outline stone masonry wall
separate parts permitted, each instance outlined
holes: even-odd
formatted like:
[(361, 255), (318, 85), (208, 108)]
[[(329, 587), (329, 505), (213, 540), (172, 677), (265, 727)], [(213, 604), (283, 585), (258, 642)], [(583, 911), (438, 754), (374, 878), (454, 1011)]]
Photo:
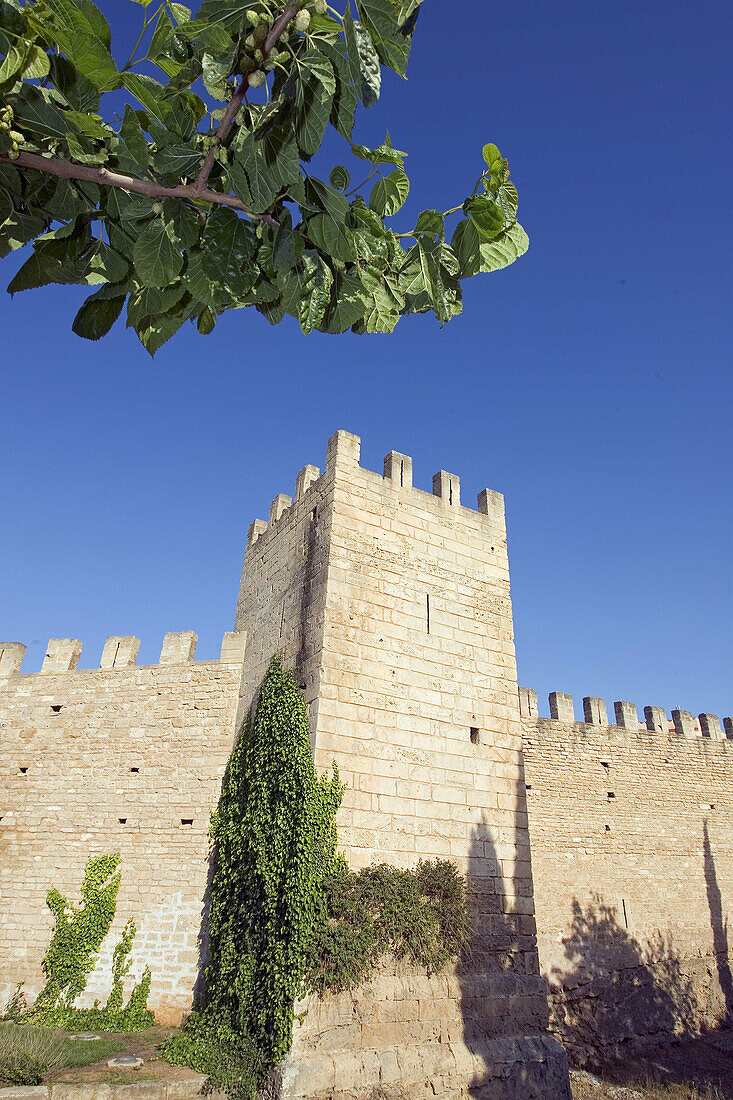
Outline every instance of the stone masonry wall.
[(40, 963), (47, 948), (53, 921), (44, 903), (47, 890), (54, 886), (75, 903), (88, 857), (116, 851), (121, 854), (122, 879), (115, 920), (88, 986), (85, 1003), (106, 999), (111, 982), (111, 952), (128, 917), (134, 917), (138, 929), (127, 991), (147, 962), (152, 972), (150, 1006), (162, 1022), (177, 1023), (190, 1004), (198, 972), (198, 941), (208, 870), (208, 827), (232, 745), (242, 663), (243, 635), (225, 635), (221, 661), (194, 663), (195, 634), (167, 634), (159, 666), (136, 666), (137, 638), (109, 638), (98, 670), (77, 670), (81, 643), (69, 639), (51, 640), (41, 673), (21, 674), (22, 645), (0, 646), (0, 966), (0, 1008), (20, 982), (30, 1001), (43, 985)]
[(269, 527), (257, 522), (251, 529), (236, 623), (250, 637), (243, 681), (243, 710), (249, 703), (274, 649), (295, 667), (310, 701), (316, 767), (325, 772), (335, 760), (347, 789), (338, 820), (340, 847), (354, 869), (381, 862), (410, 868), (423, 858), (451, 858), (469, 878), (475, 933), (471, 960), (432, 978), (405, 967), (385, 966), (369, 986), (340, 997), (309, 1001), (304, 1025), (296, 1031), (285, 1095), (345, 1097), (397, 1080), (410, 1096), (476, 1096), (569, 1097), (562, 1052), (543, 1035), (548, 1016), (545, 988), (538, 971), (502, 496), (484, 490), (477, 512), (461, 507), (459, 478), (442, 470), (434, 477), (432, 494), (412, 488), (412, 460), (393, 451), (385, 459), (384, 477), (359, 467), (359, 438), (341, 431), (330, 440), (323, 474), (295, 498), (275, 497)]
[[(523, 714), (525, 767), (541, 966), (550, 983), (553, 1030), (579, 1062), (603, 1051), (720, 1021), (733, 1013), (733, 992), (728, 924), (733, 904), (733, 740), (726, 739), (715, 716), (674, 711), (671, 723), (660, 707), (645, 707), (646, 724), (640, 724), (633, 704), (615, 703), (618, 725), (609, 725), (603, 700), (588, 698), (584, 701), (585, 722), (575, 722), (571, 697), (555, 694), (550, 697), (552, 719), (538, 718), (535, 693), (520, 688)], [(732, 721), (725, 719), (725, 728), (733, 735)]]

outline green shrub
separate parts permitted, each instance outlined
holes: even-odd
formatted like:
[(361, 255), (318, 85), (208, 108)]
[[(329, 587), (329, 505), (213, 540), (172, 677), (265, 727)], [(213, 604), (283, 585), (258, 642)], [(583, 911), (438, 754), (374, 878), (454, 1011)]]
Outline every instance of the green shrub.
[(20, 1025), (12, 1023), (0, 1023), (0, 1081), (12, 1085), (38, 1085), (49, 1070), (63, 1065), (63, 1044), (53, 1032), (47, 1029)]
[(324, 896), (321, 917), (310, 943), (306, 979), (308, 987), (322, 996), (327, 992), (339, 992), (359, 985), (368, 979), (381, 958), (388, 955), (398, 959), (406, 959), (432, 973), (441, 969), (450, 959), (458, 956), (468, 944), (469, 924), (464, 883), (452, 862), (437, 861), (420, 862), (414, 871), (397, 869), (384, 864), (352, 873), (343, 861), (324, 881)]

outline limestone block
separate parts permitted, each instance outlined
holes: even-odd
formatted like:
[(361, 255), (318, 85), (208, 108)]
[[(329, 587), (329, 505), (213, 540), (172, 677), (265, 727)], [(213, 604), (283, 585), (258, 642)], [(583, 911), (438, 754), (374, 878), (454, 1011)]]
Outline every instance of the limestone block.
[(271, 504), (269, 516), (269, 525), (271, 528), (292, 505), (292, 497), (281, 493), (274, 498)]
[(700, 713), (699, 719), (701, 734), (704, 737), (719, 740), (724, 738), (719, 719), (717, 715), (706, 713)]
[(326, 464), (327, 469), (337, 468), (345, 471), (352, 467), (358, 467), (360, 455), (360, 437), (343, 430), (339, 430), (328, 440)]
[(574, 708), (572, 695), (556, 692), (551, 692), (549, 696), (550, 715), (552, 719), (568, 722), (574, 722)]
[(401, 488), (412, 488), (413, 482), (413, 469), (412, 458), (395, 451), (391, 451), (384, 457), (383, 474), (384, 478), (392, 481)]
[(225, 663), (239, 663), (243, 660), (246, 649), (247, 639), (247, 631), (242, 630), (240, 631), (226, 632), (223, 637), (220, 660)]
[(433, 477), (433, 495), (439, 497), (450, 506), (457, 507), (460, 505), (460, 479), (455, 475), (443, 470), (439, 470)]
[(647, 729), (656, 732), (668, 733), (668, 722), (664, 709), (656, 706), (645, 706), (644, 712)]
[(81, 654), (82, 644), (78, 639), (50, 639), (47, 648), (41, 671), (45, 673), (65, 672), (76, 669)]
[(164, 638), (159, 661), (160, 665), (173, 665), (193, 662), (197, 641), (197, 634), (191, 631), (182, 632), (167, 632)]
[(129, 668), (135, 665), (140, 644), (140, 640), (133, 636), (107, 636), (100, 661), (100, 668), (107, 669)]
[(268, 525), (266, 521), (259, 519), (255, 519), (248, 527), (246, 547), (248, 550), (268, 528)]
[(584, 697), (583, 702), (584, 721), (589, 724), (600, 726), (608, 726), (607, 708), (604, 700), (596, 697)]
[(617, 701), (613, 703), (617, 725), (627, 729), (638, 730), (639, 723), (636, 705), (629, 702)]
[(489, 489), (484, 489), (478, 495), (477, 501), (479, 513), (488, 516), (492, 521), (498, 525), (504, 526), (505, 520), (505, 503), (503, 494)]
[(20, 671), (26, 650), (25, 644), (14, 642), (7, 643), (0, 643), (0, 677), (6, 677), (11, 675), (12, 673)]
[(312, 485), (320, 478), (320, 469), (313, 465), (306, 465), (299, 471), (296, 482), (295, 495), (294, 499), (297, 501), (301, 499)]
[(684, 737), (694, 737), (696, 734), (694, 717), (691, 713), (681, 710), (676, 709), (671, 712), (674, 724), (675, 734)]
[(519, 687), (520, 714), (524, 717), (538, 717), (538, 705), (537, 692), (529, 688)]

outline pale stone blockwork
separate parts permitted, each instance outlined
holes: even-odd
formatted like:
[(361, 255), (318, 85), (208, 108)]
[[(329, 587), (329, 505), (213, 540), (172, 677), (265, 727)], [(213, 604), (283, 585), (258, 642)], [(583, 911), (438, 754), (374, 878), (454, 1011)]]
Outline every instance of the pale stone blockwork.
[(150, 1004), (162, 1022), (178, 1023), (190, 1004), (199, 969), (199, 937), (208, 871), (208, 828), (232, 745), (242, 666), (241, 638), (230, 636), (230, 661), (190, 663), (193, 634), (167, 634), (162, 652), (177, 663), (135, 667), (136, 639), (109, 638), (105, 651), (108, 668), (76, 670), (81, 644), (74, 640), (51, 641), (42, 673), (25, 675), (15, 672), (0, 683), (0, 1007), (21, 982), (30, 1000), (42, 988), (41, 960), (49, 943), (52, 921), (44, 902), (47, 891), (53, 886), (75, 902), (88, 857), (119, 850), (122, 880), (115, 920), (85, 995), (86, 1005), (110, 993), (112, 951), (127, 918), (134, 917), (138, 930), (133, 950), (134, 966), (127, 988), (147, 962), (153, 972)]
[(546, 1032), (550, 983), (552, 1029), (580, 1055), (591, 1039), (611, 1046), (721, 1019), (733, 1006), (727, 935), (732, 894), (733, 719), (701, 714), (646, 706), (642, 726), (634, 703), (614, 702), (616, 726), (610, 726), (603, 699), (583, 699), (584, 723), (575, 721), (572, 696), (553, 691), (549, 719), (538, 717), (537, 693), (517, 685), (503, 496), (485, 488), (475, 511), (460, 505), (460, 479), (441, 469), (428, 493), (414, 487), (411, 457), (390, 450), (381, 475), (359, 466), (360, 438), (340, 431), (328, 443), (325, 468), (303, 466), (291, 496), (277, 494), (268, 519), (250, 524), (234, 627), (223, 639), (220, 661), (194, 663), (195, 633), (166, 634), (158, 666), (137, 666), (138, 638), (107, 638), (98, 670), (78, 670), (81, 642), (52, 638), (40, 674), (22, 674), (23, 644), (0, 643), (0, 1003), (23, 981), (29, 996), (38, 991), (51, 922), (43, 898), (52, 885), (75, 900), (88, 856), (120, 850), (123, 876), (116, 920), (86, 1001), (107, 995), (112, 947), (127, 917), (137, 920), (136, 973), (148, 962), (154, 975), (150, 1003), (162, 1021), (177, 1022), (189, 1008), (201, 965), (209, 858), (207, 831), (235, 736), (276, 651), (306, 694), (315, 764), (323, 772), (335, 761), (348, 788), (338, 820), (341, 849), (354, 869), (382, 862), (410, 868), (423, 858), (450, 858), (467, 877), (474, 928), (472, 953), (456, 967), (432, 976), (386, 962), (368, 985), (352, 994), (309, 1003), (284, 1075), (283, 1097), (338, 1100), (395, 1083), (413, 1098), (480, 1096), (498, 1100), (570, 1100), (564, 1054)]
[(295, 670), (308, 699), (316, 767), (325, 772), (335, 759), (347, 788), (338, 823), (341, 849), (354, 869), (381, 862), (409, 868), (424, 858), (451, 858), (469, 878), (475, 933), (472, 961), (435, 977), (387, 966), (367, 989), (309, 1005), (304, 1025), (298, 1029), (285, 1082), (287, 1096), (345, 1097), (396, 1078), (411, 1096), (465, 1096), (479, 1088), (500, 1100), (521, 1094), (526, 1100), (570, 1097), (563, 1053), (543, 1035), (547, 1019), (546, 992), (538, 973), (504, 516), (496, 495), (482, 494), (486, 510), (479, 513), (460, 507), (459, 479), (443, 472), (436, 476), (433, 494), (412, 488), (412, 463), (395, 451), (385, 458), (385, 477), (359, 467), (359, 438), (341, 431), (330, 440), (324, 472), (275, 524), (247, 546), (236, 624), (250, 635), (244, 670), (241, 715), (252, 702), (272, 652), (278, 650)]
[(662, 708), (645, 707), (648, 728), (633, 725), (628, 704), (618, 704), (627, 728), (523, 717), (525, 764), (540, 962), (551, 988), (552, 1030), (580, 1061), (650, 1039), (668, 1038), (677, 1031), (715, 1025), (729, 1017), (733, 1007), (733, 982), (727, 932), (733, 905), (733, 865), (729, 857), (733, 838), (733, 747), (713, 733), (694, 734), (684, 711), (684, 736), (670, 729)]

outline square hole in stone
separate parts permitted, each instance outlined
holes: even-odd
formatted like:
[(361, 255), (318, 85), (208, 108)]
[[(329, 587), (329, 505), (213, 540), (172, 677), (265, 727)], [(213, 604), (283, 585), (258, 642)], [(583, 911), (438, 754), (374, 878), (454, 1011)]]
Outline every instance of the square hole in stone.
[(19, 772), (22, 776), (23, 775), (27, 774), (28, 770), (28, 766), (22, 766), (19, 768)]
[(57, 704), (55, 705), (51, 705), (51, 709), (52, 713), (57, 714), (61, 712), (63, 704)]
[(181, 818), (181, 823), (182, 825), (191, 826), (193, 825), (193, 819), (185, 818)]
[(130, 766), (130, 772), (136, 774), (140, 773), (140, 768), (136, 766), (132, 766), (131, 768)]
[(126, 824), (127, 822), (127, 818), (125, 817), (122, 817), (118, 818), (118, 823), (121, 824)]
[(614, 799), (615, 797), (615, 792), (611, 791), (607, 791), (607, 798), (610, 799)]
[(478, 744), (480, 741), (480, 729), (477, 727), (470, 727), (470, 740), (472, 744)]

